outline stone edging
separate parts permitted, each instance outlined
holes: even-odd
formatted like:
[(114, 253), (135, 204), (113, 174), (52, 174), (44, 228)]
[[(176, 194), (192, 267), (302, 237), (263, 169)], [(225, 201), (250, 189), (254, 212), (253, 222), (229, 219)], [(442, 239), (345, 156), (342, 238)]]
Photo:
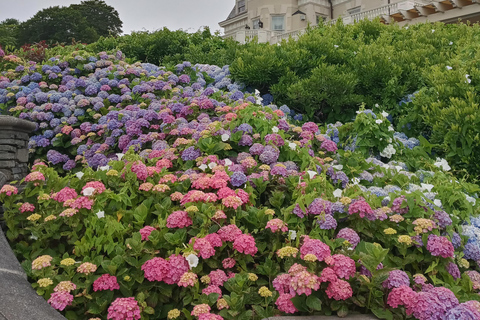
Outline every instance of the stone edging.
[[(67, 320), (46, 302), (43, 297), (38, 295), (27, 280), (27, 276), (17, 259), (5, 237), (3, 232), (0, 227), (0, 320), (23, 320), (27, 319), (36, 320)], [(25, 177), (28, 172), (28, 149), (29, 133), (36, 129), (36, 124), (28, 121), (9, 116), (0, 115), (0, 188), (5, 184), (14, 180), (19, 180)]]

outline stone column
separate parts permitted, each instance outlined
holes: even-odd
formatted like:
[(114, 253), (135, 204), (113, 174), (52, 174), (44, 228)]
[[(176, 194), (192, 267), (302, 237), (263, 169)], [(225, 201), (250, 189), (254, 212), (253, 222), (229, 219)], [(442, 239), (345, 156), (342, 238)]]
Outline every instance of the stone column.
[(1, 179), (5, 183), (16, 180), (20, 180), (28, 174), (28, 149), (29, 133), (36, 129), (36, 124), (32, 122), (9, 116), (0, 116), (0, 183)]

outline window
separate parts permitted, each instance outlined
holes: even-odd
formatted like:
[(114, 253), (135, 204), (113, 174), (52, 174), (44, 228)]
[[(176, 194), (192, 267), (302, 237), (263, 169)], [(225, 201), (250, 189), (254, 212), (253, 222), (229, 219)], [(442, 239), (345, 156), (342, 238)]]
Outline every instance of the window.
[(321, 23), (319, 22), (324, 22), (326, 20), (326, 16), (318, 14), (316, 16), (316, 24), (318, 25)]
[(360, 13), (361, 9), (361, 7), (360, 6), (347, 10), (348, 14), (352, 15), (358, 13)]
[(253, 29), (260, 29), (259, 26), (260, 19), (255, 19), (252, 21)]
[(285, 24), (284, 20), (284, 16), (272, 16), (272, 30), (281, 31), (285, 30), (285, 28), (284, 24)]
[(242, 12), (246, 11), (246, 7), (245, 0), (240, 0), (240, 2), (239, 0), (237, 4), (238, 12), (238, 13), (242, 13)]

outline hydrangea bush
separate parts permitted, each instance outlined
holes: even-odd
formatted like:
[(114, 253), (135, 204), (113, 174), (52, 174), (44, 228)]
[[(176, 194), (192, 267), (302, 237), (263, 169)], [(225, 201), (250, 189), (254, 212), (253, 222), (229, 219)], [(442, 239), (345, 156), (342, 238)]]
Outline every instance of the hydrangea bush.
[[(116, 57), (102, 53), (97, 57), (76, 56), (5, 73), (0, 83), (0, 101), (11, 114), (40, 123), (31, 143), (37, 158), (30, 174), (22, 182), (22, 193), (12, 184), (0, 188), (0, 199), (4, 204), (9, 240), (38, 294), (70, 319), (260, 319), (282, 314), (324, 314), (373, 313), (383, 319), (404, 319), (407, 315), (420, 319), (479, 319), (480, 274), (476, 264), (480, 256), (476, 219), (471, 227), (462, 224), (480, 213), (475, 193), (479, 187), (453, 178), (442, 161), (424, 159), (422, 168), (414, 171), (401, 161), (366, 156), (364, 151), (346, 148), (357, 133), (361, 140), (368, 132), (354, 132), (344, 136), (334, 133), (341, 125), (294, 124), (281, 108), (260, 106), (260, 98), (242, 92), (235, 85), (218, 88), (214, 74), (226, 68), (185, 63), (169, 71), (150, 64), (127, 64), (119, 51)], [(390, 139), (394, 137), (383, 114), (361, 111), (356, 126), (374, 120)], [(395, 144), (396, 154), (408, 154), (409, 147), (400, 142)], [(382, 143), (366, 153), (386, 152)]]

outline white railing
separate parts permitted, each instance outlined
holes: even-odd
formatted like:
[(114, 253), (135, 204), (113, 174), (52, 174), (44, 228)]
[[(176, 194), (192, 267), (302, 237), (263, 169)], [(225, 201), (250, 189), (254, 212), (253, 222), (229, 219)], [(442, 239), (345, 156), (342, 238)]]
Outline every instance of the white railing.
[[(351, 24), (357, 21), (362, 20), (366, 18), (372, 20), (377, 17), (382, 16), (390, 16), (391, 14), (399, 12), (401, 10), (408, 10), (413, 9), (417, 6), (423, 6), (433, 2), (428, 0), (406, 0), (408, 1), (403, 1), (386, 5), (380, 7), (350, 15), (343, 16), (343, 20), (344, 24)], [(339, 19), (335, 19), (330, 21), (333, 25)]]
[(290, 37), (296, 40), (302, 35), (306, 32), (306, 29), (301, 29), (297, 30), (284, 33), (282, 33), (276, 36), (275, 43), (281, 42), (283, 39), (288, 40)]

